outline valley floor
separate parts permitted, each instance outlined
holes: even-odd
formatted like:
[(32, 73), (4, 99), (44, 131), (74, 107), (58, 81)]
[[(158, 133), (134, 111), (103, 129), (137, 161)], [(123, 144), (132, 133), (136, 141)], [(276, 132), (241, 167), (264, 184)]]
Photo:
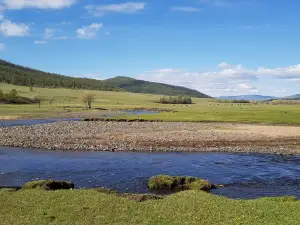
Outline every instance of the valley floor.
[(105, 151), (172, 151), (203, 152), (207, 151), (226, 152), (241, 152), (287, 154), (300, 154), (300, 127), (292, 126), (282, 126), (249, 124), (227, 123), (209, 123), (177, 122), (129, 122), (95, 121), (73, 121), (71, 122), (58, 122), (50, 124), (44, 124), (32, 126), (25, 126), (4, 128), (0, 128), (0, 145), (4, 146), (8, 146), (49, 149), (62, 150), (82, 150)]

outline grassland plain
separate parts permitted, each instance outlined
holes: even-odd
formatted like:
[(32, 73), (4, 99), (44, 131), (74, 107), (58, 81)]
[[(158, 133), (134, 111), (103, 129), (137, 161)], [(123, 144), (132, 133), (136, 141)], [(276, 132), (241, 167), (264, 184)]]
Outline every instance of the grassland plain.
[(139, 203), (111, 194), (100, 193), (93, 190), (63, 190), (55, 191), (33, 190), (21, 190), (16, 192), (0, 191), (0, 218), (1, 224), (5, 225), (12, 224), (16, 225), (67, 224), (81, 224), (116, 224), (120, 225), (139, 224), (220, 224), (228, 225), (233, 224), (249, 224), (253, 225), (258, 224), (283, 224), (288, 225), (299, 224), (300, 210), (300, 202), (293, 197), (265, 198), (254, 200), (233, 200), (200, 191), (184, 191), (168, 196), (161, 200), (153, 200)]
[[(15, 88), (21, 96), (28, 97), (32, 97), (38, 95), (43, 98), (41, 108), (36, 105), (14, 105), (0, 104), (0, 119), (9, 118), (35, 118), (58, 117), (71, 117), (78, 116), (85, 117), (88, 113), (96, 117), (101, 117), (103, 111), (97, 109), (119, 110), (120, 109), (166, 109), (172, 112), (163, 112), (159, 114), (145, 115), (121, 116), (115, 118), (155, 120), (172, 121), (205, 121), (228, 122), (262, 123), (279, 124), (300, 124), (300, 105), (274, 105), (265, 103), (263, 104), (241, 104), (219, 103), (211, 99), (207, 99), (193, 98), (194, 105), (169, 105), (156, 103), (161, 96), (148, 94), (140, 94), (124, 92), (110, 92), (98, 91), (52, 88), (34, 88), (31, 92), (29, 87), (23, 86), (17, 86), (1, 83), (0, 88), (5, 92)], [(93, 105), (93, 110), (87, 111), (84, 107), (82, 96), (87, 92), (92, 93), (96, 96)], [(50, 98), (55, 99), (50, 107)]]

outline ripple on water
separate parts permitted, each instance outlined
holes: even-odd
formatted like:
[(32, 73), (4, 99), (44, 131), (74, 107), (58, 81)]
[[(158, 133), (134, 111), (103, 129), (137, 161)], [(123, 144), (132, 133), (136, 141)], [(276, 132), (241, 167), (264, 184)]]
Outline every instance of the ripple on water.
[(75, 183), (76, 187), (105, 187), (114, 189), (121, 192), (143, 193), (150, 192), (147, 188), (147, 184), (149, 177), (160, 174), (197, 176), (217, 184), (225, 184), (225, 188), (213, 190), (213, 193), (233, 198), (254, 198), (266, 196), (272, 196), (293, 195), (300, 198), (300, 156), (282, 156), (251, 154), (217, 153), (143, 153), (117, 152), (66, 152), (26, 149), (18, 148), (0, 147), (0, 186), (12, 186), (21, 185), (28, 181), (39, 179), (52, 179), (71, 180)]

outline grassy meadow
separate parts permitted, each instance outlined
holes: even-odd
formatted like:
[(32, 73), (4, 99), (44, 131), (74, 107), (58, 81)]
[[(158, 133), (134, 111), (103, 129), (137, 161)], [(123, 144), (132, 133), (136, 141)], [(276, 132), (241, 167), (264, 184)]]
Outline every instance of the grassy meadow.
[(258, 224), (299, 224), (300, 210), (300, 202), (293, 197), (265, 198), (254, 200), (233, 200), (199, 191), (186, 191), (177, 193), (169, 196), (161, 200), (153, 200), (140, 203), (110, 194), (101, 193), (91, 190), (67, 190), (63, 191), (21, 190), (16, 192), (0, 191), (0, 220), (2, 225), (11, 224), (17, 225), (64, 224), (123, 224), (195, 224), (199, 225), (204, 224), (222, 224), (227, 225), (232, 224), (236, 225), (249, 224), (253, 225)]
[[(102, 108), (114, 110), (123, 109), (135, 109), (139, 108), (148, 109), (166, 109), (173, 112), (163, 112), (159, 114), (146, 115), (122, 116), (116, 117), (131, 119), (135, 118), (149, 120), (180, 121), (213, 121), (234, 122), (257, 123), (292, 124), (300, 124), (300, 105), (294, 104), (272, 104), (264, 103), (254, 104), (220, 103), (212, 99), (207, 99), (193, 98), (193, 105), (183, 105), (161, 104), (157, 103), (162, 96), (147, 94), (142, 94), (123, 92), (112, 92), (100, 91), (80, 90), (53, 88), (34, 88), (31, 92), (29, 87), (23, 86), (17, 86), (0, 83), (0, 88), (4, 92), (9, 92), (12, 88), (16, 89), (21, 96), (32, 98), (37, 95), (42, 97), (41, 109), (37, 104), (24, 105), (0, 104), (0, 118), (33, 118), (57, 117), (60, 113), (81, 112), (88, 112), (85, 108), (82, 98), (85, 93), (91, 93), (95, 95), (95, 99), (92, 105), (94, 109), (91, 111), (98, 111), (94, 108)], [(54, 98), (51, 108), (49, 99)]]

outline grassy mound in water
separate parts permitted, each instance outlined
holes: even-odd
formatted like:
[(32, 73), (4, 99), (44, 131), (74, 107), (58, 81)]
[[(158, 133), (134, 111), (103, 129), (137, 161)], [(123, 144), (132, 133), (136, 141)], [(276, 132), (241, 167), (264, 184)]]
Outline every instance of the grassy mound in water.
[(216, 186), (207, 181), (199, 178), (187, 176), (175, 176), (161, 175), (157, 175), (159, 176), (154, 176), (149, 179), (148, 186), (151, 189), (161, 190), (168, 189), (178, 189), (195, 190), (199, 190), (208, 191)]
[(74, 188), (74, 184), (72, 182), (64, 181), (46, 180), (36, 180), (38, 181), (34, 181), (25, 183), (23, 188), (26, 189), (36, 189), (53, 190), (68, 189), (72, 189)]
[(253, 200), (234, 200), (200, 191), (192, 190), (177, 193), (166, 197), (160, 200), (152, 200), (139, 203), (125, 198), (121, 198), (116, 195), (102, 193), (92, 190), (69, 190), (47, 191), (39, 189), (22, 189), (16, 192), (0, 192), (0, 220), (1, 225), (25, 225), (58, 224), (62, 225), (77, 224), (117, 224), (128, 225), (137, 224), (141, 225), (150, 224), (193, 224), (197, 225), (216, 224), (249, 224), (253, 225), (270, 224), (299, 224), (300, 212), (300, 201), (297, 201), (293, 198), (268, 198)]

